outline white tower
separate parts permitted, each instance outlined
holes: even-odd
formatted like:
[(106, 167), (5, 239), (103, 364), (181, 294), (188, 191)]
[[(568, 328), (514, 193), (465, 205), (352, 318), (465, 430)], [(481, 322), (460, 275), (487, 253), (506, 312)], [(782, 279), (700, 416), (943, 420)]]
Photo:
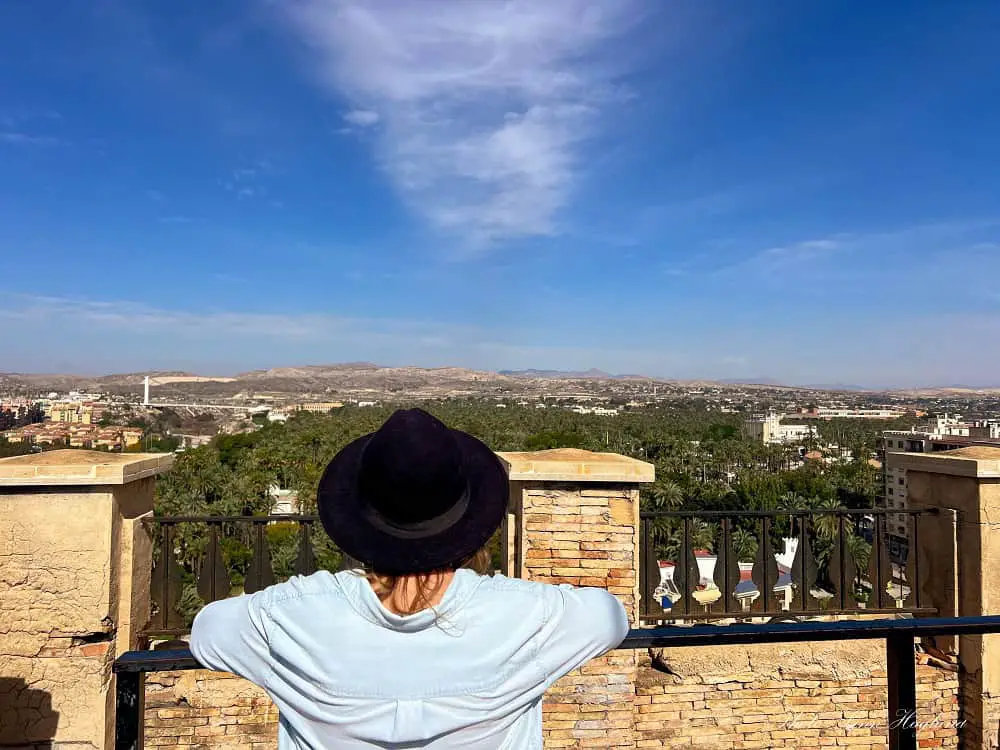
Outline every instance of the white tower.
[(148, 375), (144, 377), (144, 397), (143, 406), (149, 406), (149, 397), (150, 379)]

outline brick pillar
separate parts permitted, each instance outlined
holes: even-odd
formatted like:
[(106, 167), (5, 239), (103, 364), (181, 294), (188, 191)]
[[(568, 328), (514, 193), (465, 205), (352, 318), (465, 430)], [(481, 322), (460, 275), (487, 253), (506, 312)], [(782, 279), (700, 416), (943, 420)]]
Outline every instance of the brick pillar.
[[(614, 454), (601, 454), (571, 448), (531, 453), (500, 453), (509, 467), (512, 498), (506, 531), (511, 573), (530, 580), (606, 588), (621, 599), (633, 624), (639, 619), (639, 483), (653, 481), (653, 465)], [(637, 663), (637, 653), (622, 651), (603, 656), (561, 679), (546, 696), (543, 725), (546, 748), (576, 747), (635, 748), (634, 715)]]
[(0, 460), (0, 747), (37, 748), (72, 745), (80, 750), (104, 750), (113, 746), (114, 698), (111, 664), (116, 655), (138, 645), (138, 633), (148, 619), (152, 547), (139, 519), (152, 511), (154, 476), (170, 466), (171, 454), (117, 454), (64, 450)]
[[(995, 528), (1000, 519), (1000, 448), (971, 447), (937, 454), (916, 454), (900, 457), (900, 463), (907, 471), (908, 500), (912, 508), (937, 508), (938, 515), (921, 522), (918, 543), (922, 554), (921, 593), (927, 592), (942, 616), (1000, 615), (1000, 537)], [(994, 750), (1000, 746), (1000, 635), (960, 636), (958, 644), (960, 686), (959, 705), (964, 725), (962, 729), (962, 747), (968, 750)], [(950, 645), (951, 641), (941, 641), (939, 647)]]

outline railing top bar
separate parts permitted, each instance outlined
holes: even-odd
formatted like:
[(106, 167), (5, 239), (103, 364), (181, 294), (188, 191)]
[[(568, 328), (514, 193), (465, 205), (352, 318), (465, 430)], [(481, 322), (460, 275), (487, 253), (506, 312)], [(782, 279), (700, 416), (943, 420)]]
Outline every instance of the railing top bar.
[(154, 651), (133, 651), (127, 652), (118, 657), (113, 665), (113, 673), (133, 672), (152, 672), (197, 669), (202, 668), (195, 659), (188, 648), (181, 649)]
[[(721, 511), (642, 511), (640, 515), (644, 518), (675, 517), (680, 518), (725, 518), (828, 515), (843, 516), (918, 515), (932, 513), (937, 509), (895, 509), (873, 508), (872, 509), (800, 510), (784, 510), (762, 511), (743, 510)], [(147, 523), (160, 524), (195, 523), (263, 523), (275, 521), (298, 522), (320, 522), (320, 516), (316, 514), (279, 514), (277, 515), (263, 515), (199, 516), (195, 515), (175, 516), (156, 516), (143, 520)]]
[[(675, 626), (631, 630), (618, 649), (673, 647), (815, 641), (884, 639), (898, 635), (920, 636), (937, 635), (976, 635), (1000, 632), (1000, 616), (905, 619), (888, 620), (782, 623), (718, 626), (711, 625)], [(188, 649), (127, 652), (116, 660), (113, 666), (114, 673), (170, 671), (201, 668)]]
[(773, 623), (761, 625), (743, 624), (727, 625), (666, 626), (655, 628), (632, 630), (619, 648), (669, 647), (815, 641), (884, 639), (894, 635), (909, 635), (915, 637), (934, 635), (975, 635), (1000, 632), (1000, 616), (983, 616), (979, 617), (899, 619), (894, 620), (842, 621), (814, 621), (794, 623)]
[(937, 509), (915, 509), (911, 508), (899, 509), (871, 508), (873, 509), (797, 510), (774, 510), (764, 511), (744, 510), (722, 511), (641, 511), (640, 518), (659, 518), (663, 517), (682, 518), (726, 518), (800, 516), (830, 515), (839, 516), (857, 516), (912, 515), (931, 514), (935, 513)]
[(144, 519), (144, 523), (157, 524), (202, 523), (264, 523), (274, 521), (297, 522), (316, 522), (320, 521), (320, 515), (271, 515), (249, 516), (245, 515), (231, 516), (156, 516)]

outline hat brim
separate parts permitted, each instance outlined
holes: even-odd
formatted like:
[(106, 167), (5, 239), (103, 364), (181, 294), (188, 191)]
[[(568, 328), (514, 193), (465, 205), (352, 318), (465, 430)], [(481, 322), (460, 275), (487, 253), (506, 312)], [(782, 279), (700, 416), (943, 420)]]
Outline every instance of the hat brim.
[(469, 484), (469, 501), (465, 512), (456, 522), (440, 533), (417, 539), (400, 538), (374, 526), (365, 512), (368, 506), (359, 489), (360, 455), (372, 435), (366, 435), (353, 441), (340, 451), (329, 464), (319, 484), (317, 500), (320, 518), (326, 532), (342, 552), (381, 573), (395, 575), (434, 571), (456, 566), (482, 548), (502, 523), (509, 502), (509, 486), (506, 468), (495, 453), (479, 440), (458, 430), (451, 430), (463, 457), (463, 469)]

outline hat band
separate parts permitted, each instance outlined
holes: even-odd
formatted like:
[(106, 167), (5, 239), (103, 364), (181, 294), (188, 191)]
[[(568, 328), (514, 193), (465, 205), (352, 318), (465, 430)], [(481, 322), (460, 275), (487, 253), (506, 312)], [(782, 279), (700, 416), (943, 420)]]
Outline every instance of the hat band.
[(467, 481), (462, 494), (455, 504), (443, 513), (433, 518), (411, 523), (396, 521), (385, 516), (372, 506), (368, 504), (364, 509), (364, 513), (370, 523), (381, 531), (395, 537), (403, 539), (421, 539), (433, 536), (443, 532), (455, 525), (466, 513), (470, 500), (471, 491)]

